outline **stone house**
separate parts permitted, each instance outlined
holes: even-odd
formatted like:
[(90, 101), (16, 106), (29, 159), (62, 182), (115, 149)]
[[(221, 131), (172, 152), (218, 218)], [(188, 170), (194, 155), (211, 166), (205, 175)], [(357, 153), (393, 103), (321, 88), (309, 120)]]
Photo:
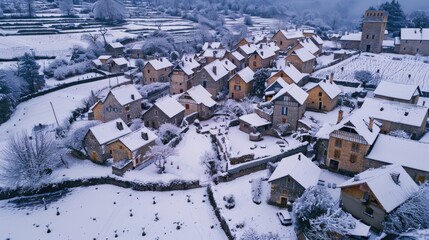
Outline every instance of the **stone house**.
[(200, 56), (200, 58), (203, 58), (204, 63), (207, 64), (212, 62), (216, 60), (220, 60), (224, 58), (226, 55), (227, 51), (224, 49), (215, 49), (209, 48), (205, 50), (204, 51)]
[(424, 135), (426, 127), (428, 115), (428, 107), (405, 103), (388, 101), (388, 100), (372, 98), (367, 97), (361, 108), (369, 116), (375, 119), (381, 123), (381, 133), (386, 134), (393, 131), (403, 131), (411, 135), (411, 138), (418, 140)]
[(381, 53), (384, 37), (384, 33), (386, 29), (388, 14), (387, 12), (374, 10), (367, 10), (364, 15), (360, 45), (359, 49), (363, 52)]
[(254, 71), (261, 68), (267, 68), (272, 67), (273, 63), (277, 59), (279, 50), (281, 50), (273, 43), (258, 43), (260, 44), (256, 45), (256, 50), (248, 55), (247, 62), (247, 66), (251, 68)]
[(339, 96), (342, 90), (336, 85), (331, 77), (329, 80), (323, 80), (318, 83), (311, 82), (305, 85), (302, 89), (306, 90), (309, 95), (307, 102), (307, 110), (326, 112), (332, 111), (338, 104)]
[(249, 134), (251, 133), (270, 134), (272, 123), (261, 117), (256, 113), (250, 113), (252, 114), (247, 114), (239, 117), (239, 123), (240, 121), (239, 129), (244, 132)]
[(117, 42), (116, 42), (108, 44), (105, 48), (106, 52), (106, 54), (111, 55), (116, 58), (123, 57), (124, 55), (124, 50), (125, 48), (121, 43)]
[(254, 72), (248, 66), (237, 73), (229, 79), (229, 86), (230, 98), (237, 100), (241, 100), (251, 92), (253, 81)]
[(174, 67), (171, 75), (170, 90), (170, 94), (172, 95), (182, 93), (188, 90), (192, 86), (191, 79), (192, 78), (194, 77), (196, 72), (200, 69), (200, 63), (199, 63), (195, 60), (193, 56), (184, 56), (178, 64)]
[(211, 49), (223, 49), (223, 45), (219, 42), (205, 42), (202, 47), (203, 52), (204, 51), (210, 48)]
[(374, 97), (391, 101), (413, 104), (417, 104), (420, 96), (422, 95), (419, 85), (412, 85), (396, 83), (384, 81), (380, 81), (380, 82), (374, 92)]
[(223, 63), (219, 60), (215, 60), (205, 66), (199, 71), (196, 73), (195, 77), (191, 79), (192, 86), (202, 85), (212, 96), (212, 98), (216, 98), (219, 93), (227, 90), (228, 86), (228, 80), (231, 73), (225, 68)]
[(119, 118), (114, 120), (95, 126), (89, 129), (84, 138), (85, 149), (89, 157), (93, 162), (100, 163), (104, 163), (104, 161), (111, 157), (110, 148), (109, 150), (108, 144), (113, 141), (127, 134), (131, 133), (131, 131), (122, 119)]
[(293, 47), (291, 52), (294, 50), (301, 49), (299, 48), (304, 48), (309, 51), (309, 52), (315, 56), (317, 56), (320, 54), (320, 50), (318, 46), (309, 38), (303, 38), (299, 40), (297, 44)]
[(429, 159), (426, 157), (429, 156), (429, 144), (412, 140), (406, 139), (385, 135), (380, 134), (366, 157), (366, 161), (365, 163), (366, 169), (373, 168), (377, 168), (386, 165), (394, 164), (401, 165), (410, 176), (417, 184), (421, 184), (429, 180)]
[(406, 54), (415, 55), (417, 54), (425, 56), (429, 56), (429, 28), (401, 28), (401, 37), (399, 43), (399, 48), (397, 49), (397, 53), (402, 54)]
[(136, 43), (129, 49), (128, 50), (129, 57), (133, 59), (142, 59), (144, 58), (143, 47), (143, 43), (141, 42), (137, 42), (139, 43)]
[(357, 32), (359, 33), (346, 33), (345, 35), (341, 36), (340, 41), (341, 47), (342, 49), (351, 50), (356, 50), (360, 49), (360, 44), (362, 36), (362, 32)]
[(168, 82), (170, 79), (170, 75), (172, 71), (173, 64), (166, 58), (160, 58), (158, 59), (154, 59), (147, 62), (143, 69), (143, 80), (142, 84), (144, 85), (149, 84), (155, 82)]
[(155, 140), (158, 138), (156, 134), (147, 128), (143, 127), (143, 128), (137, 130), (119, 138), (113, 141), (108, 144), (109, 153), (113, 159), (114, 163), (125, 162), (131, 161), (133, 168), (149, 160), (144, 156), (151, 146), (155, 145)]
[(317, 35), (312, 35), (314, 36), (310, 37), (310, 40), (313, 41), (314, 45), (315, 43), (316, 45), (319, 49), (319, 53), (321, 53), (323, 48), (323, 45), (324, 41)]
[(314, 164), (311, 160), (301, 153), (296, 154), (282, 159), (268, 180), (271, 186), (271, 195), (270, 193), (269, 203), (283, 207), (287, 207), (288, 203), (292, 203), (303, 194), (305, 190), (312, 186), (316, 186), (319, 180), (321, 172), (320, 168)]
[(282, 51), (287, 52), (298, 44), (298, 40), (304, 38), (302, 31), (299, 31), (294, 29), (292, 30), (280, 30), (275, 34), (274, 35), (271, 40), (276, 43), (276, 44), (281, 50)]
[(246, 67), (246, 60), (244, 56), (237, 51), (232, 51), (234, 52), (227, 52), (226, 57), (228, 59), (238, 68), (235, 70), (239, 71)]
[(299, 48), (301, 49), (293, 50), (290, 55), (287, 56), (287, 61), (291, 63), (293, 65), (302, 73), (311, 73), (314, 71), (314, 67), (316, 63), (316, 57), (312, 54), (306, 49), (304, 48)]
[(157, 129), (164, 123), (169, 123), (178, 126), (182, 123), (185, 113), (185, 108), (178, 102), (174, 99), (170, 97), (167, 97), (157, 100), (154, 105), (147, 111), (143, 115), (144, 123), (146, 127)]
[(273, 123), (273, 127), (277, 129), (282, 125), (287, 127), (286, 133), (287, 131), (289, 133), (297, 130), (299, 126), (299, 121), (304, 115), (306, 107), (306, 102), (308, 95), (305, 91), (295, 84), (287, 84), (282, 80), (278, 80), (271, 85), (267, 87), (265, 91), (265, 95), (266, 99), (269, 103), (269, 106), (264, 106), (267, 104), (262, 104), (264, 111), (269, 113), (271, 117), (270, 121)]
[(266, 80), (268, 86), (275, 82), (278, 78), (282, 78), (286, 83), (290, 84), (294, 83), (301, 87), (305, 85), (308, 81), (308, 75), (310, 74), (305, 73), (301, 73), (294, 65), (286, 61), (287, 60), (283, 57), (279, 57), (275, 63), (276, 69), (272, 73), (270, 77)]
[(112, 88), (109, 92), (105, 98), (101, 100), (94, 104), (91, 108), (93, 119), (103, 122), (107, 122), (115, 119), (120, 118), (125, 122), (130, 123), (132, 119), (140, 118), (141, 116), (142, 108), (141, 103), (142, 97), (137, 89), (131, 84)]
[(382, 223), (384, 222), (386, 215), (394, 210), (406, 201), (418, 191), (418, 186), (410, 177), (402, 167), (398, 165), (391, 165), (373, 169), (369, 169), (355, 176), (349, 180), (338, 186), (341, 190), (340, 197), (341, 205), (344, 210), (350, 213), (356, 218), (373, 227), (379, 230), (383, 229)]
[(119, 58), (115, 58), (108, 61), (109, 67), (109, 72), (114, 73), (119, 73), (128, 71), (128, 62), (125, 58), (121, 57)]
[(375, 141), (381, 129), (374, 123), (374, 119), (367, 117), (361, 109), (360, 109), (347, 119), (343, 119), (343, 111), (339, 109), (337, 124), (330, 130), (328, 146), (327, 148), (326, 165), (331, 171), (336, 171), (350, 175), (361, 172), (365, 170), (365, 158), (371, 147)]
[(197, 117), (204, 120), (212, 117), (214, 111), (217, 103), (211, 98), (211, 94), (204, 88), (200, 85), (197, 85), (188, 90), (178, 98), (178, 102), (185, 107), (185, 114), (186, 116), (193, 113), (197, 113)]

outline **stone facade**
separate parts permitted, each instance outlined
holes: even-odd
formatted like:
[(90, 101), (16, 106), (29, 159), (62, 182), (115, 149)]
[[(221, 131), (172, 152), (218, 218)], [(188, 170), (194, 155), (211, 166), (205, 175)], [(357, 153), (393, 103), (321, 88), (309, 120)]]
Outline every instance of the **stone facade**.
[(382, 45), (384, 38), (384, 34), (386, 27), (387, 22), (387, 18), (388, 13), (383, 11), (367, 10), (364, 17), (363, 22), (363, 27), (359, 50), (366, 52), (380, 53), (382, 49)]
[(114, 47), (116, 48), (112, 47), (109, 43), (106, 47), (106, 54), (111, 55), (115, 57), (123, 57), (124, 55), (124, 49), (126, 49), (122, 46), (123, 47)]
[(133, 161), (133, 165), (134, 167), (138, 165), (147, 160), (144, 156), (146, 152), (151, 148), (149, 147), (155, 145), (155, 141), (153, 141), (149, 143), (134, 151), (132, 151), (125, 145), (119, 140), (117, 140), (113, 142), (109, 144), (108, 143), (109, 154), (113, 159), (114, 162), (119, 162), (125, 160), (125, 159)]
[(229, 92), (230, 98), (237, 100), (241, 100), (249, 94), (252, 89), (252, 85), (253, 83), (252, 81), (247, 83), (238, 75), (240, 74), (235, 74), (229, 81)]
[(276, 54), (271, 57), (266, 58), (262, 58), (260, 55), (255, 52), (255, 53), (250, 54), (247, 60), (247, 65), (254, 71), (261, 68), (267, 68), (271, 67), (273, 63), (276, 58)]
[(226, 54), (226, 58), (232, 62), (237, 68), (236, 67), (236, 71), (239, 71), (246, 67), (246, 58), (245, 60), (244, 55), (242, 59), (240, 59), (236, 58), (231, 52), (229, 52)]
[(360, 49), (361, 42), (358, 40), (340, 40), (341, 48), (344, 49), (351, 50), (355, 50)]
[[(280, 51), (287, 51), (291, 48), (292, 48), (299, 43), (298, 42), (299, 38), (295, 38), (287, 39), (281, 31), (279, 31), (272, 37), (271, 41), (276, 42), (278, 47), (282, 50)], [(304, 36), (303, 34), (302, 36)]]
[(429, 40), (403, 40), (401, 39), (399, 48), (397, 52), (397, 53), (401, 54), (405, 54), (414, 55), (419, 54), (425, 56), (429, 56)]
[(296, 181), (291, 177), (289, 176), (285, 176), (285, 177), (277, 179), (271, 182), (271, 193), (269, 201), (272, 205), (273, 204), (283, 207), (287, 207), (287, 202), (293, 202), (303, 194), (305, 190), (305, 188), (303, 187)]
[(187, 75), (184, 71), (179, 68), (175, 68), (172, 72), (171, 77), (170, 90), (170, 94), (172, 95), (181, 93), (186, 92), (190, 87), (191, 89), (191, 83), (190, 79), (194, 76), (192, 75)]
[(168, 82), (170, 79), (170, 75), (172, 71), (172, 67), (168, 67), (156, 70), (149, 61), (144, 67), (143, 70), (143, 80), (142, 84), (149, 84), (155, 82)]
[(210, 108), (201, 103), (199, 104), (195, 102), (190, 96), (185, 94), (180, 97), (179, 96), (178, 102), (184, 106), (185, 108), (185, 116), (187, 116), (193, 113), (197, 113), (199, 119), (205, 120), (211, 118), (215, 109), (215, 107)]
[(273, 110), (272, 119), (273, 127), (277, 127), (281, 124), (289, 124), (288, 132), (296, 131), (298, 128), (298, 122), (304, 115), (306, 107), (306, 103), (300, 104), (290, 96), (291, 95), (287, 93), (275, 100), (273, 104)]
[(306, 92), (309, 94), (307, 101), (307, 110), (326, 112), (332, 111), (337, 105), (338, 103), (338, 96), (332, 99), (327, 95), (325, 91), (318, 85), (317, 86), (313, 88)]
[(402, 130), (410, 134), (412, 139), (417, 140), (421, 138), (425, 133), (426, 125), (428, 116), (427, 112), (426, 115), (421, 125), (419, 126), (413, 126), (400, 123), (393, 122), (385, 120), (377, 119), (377, 117), (373, 117), (382, 123), (381, 128), (381, 133), (386, 134), (392, 131), (398, 130)]
[(94, 115), (94, 119), (99, 121), (106, 122), (119, 118), (120, 118), (126, 123), (130, 123), (132, 119), (138, 118), (142, 117), (141, 116), (142, 109), (140, 100), (133, 101), (126, 105), (125, 106), (121, 105), (113, 95), (113, 94), (109, 93), (103, 103), (98, 103), (93, 109)]
[(292, 55), (287, 56), (287, 61), (288, 61), (292, 64), (302, 73), (311, 73), (313, 72), (316, 61), (316, 59), (314, 58), (308, 61), (304, 62), (296, 55), (294, 54), (290, 54)]
[(171, 118), (167, 115), (159, 108), (155, 105), (154, 105), (146, 112), (145, 112), (143, 117), (145, 126), (148, 127), (152, 128), (157, 129), (164, 123), (169, 123), (178, 126), (181, 124), (184, 117), (185, 111), (182, 111)]
[[(418, 184), (420, 184), (428, 180), (429, 180), (429, 172), (424, 171), (403, 166), (404, 169), (413, 180)], [(374, 168), (378, 168), (382, 166), (389, 165), (391, 164), (389, 163), (387, 163), (368, 158), (367, 156), (365, 163), (365, 169)]]
[(88, 131), (88, 132), (85, 136), (84, 140), (86, 148), (87, 153), (90, 159), (94, 162), (98, 163), (102, 163), (107, 159), (111, 157), (110, 152), (108, 148), (104, 148), (104, 146), (100, 145), (94, 135), (91, 131)]
[(204, 67), (198, 72), (196, 73), (195, 77), (191, 79), (192, 85), (192, 86), (196, 86), (201, 84), (212, 96), (214, 98), (216, 98), (217, 94), (222, 91), (227, 90), (228, 86), (228, 80), (230, 75), (228, 74), (215, 81), (207, 71)]

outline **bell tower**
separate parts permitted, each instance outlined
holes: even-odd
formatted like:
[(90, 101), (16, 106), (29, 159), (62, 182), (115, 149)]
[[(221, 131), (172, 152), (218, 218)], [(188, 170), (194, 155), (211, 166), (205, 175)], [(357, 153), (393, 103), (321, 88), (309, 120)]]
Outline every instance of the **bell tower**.
[(380, 53), (382, 49), (382, 45), (384, 37), (384, 33), (386, 28), (388, 13), (384, 11), (371, 10), (367, 10), (364, 17), (362, 33), (360, 45), (360, 50), (364, 52)]

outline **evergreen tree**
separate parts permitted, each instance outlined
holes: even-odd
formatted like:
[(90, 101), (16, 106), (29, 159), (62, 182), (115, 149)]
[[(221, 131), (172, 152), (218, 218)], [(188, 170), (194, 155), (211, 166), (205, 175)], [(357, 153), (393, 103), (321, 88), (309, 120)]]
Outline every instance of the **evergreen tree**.
[(388, 12), (387, 30), (395, 36), (398, 36), (401, 28), (404, 28), (407, 24), (406, 17), (403, 11), (401, 6), (398, 1), (392, 0), (390, 3), (388, 2), (381, 4), (380, 9), (381, 10)]
[(419, 10), (421, 11), (414, 11), (414, 12), (410, 14), (410, 18), (412, 25), (416, 28), (429, 28), (429, 16), (427, 12), (423, 11)]
[(255, 72), (254, 77), (253, 85), (251, 94), (260, 98), (262, 98), (264, 94), (264, 91), (266, 87), (265, 84), (266, 80), (270, 77), (271, 73), (269, 69), (260, 69)]
[(26, 53), (19, 59), (18, 64), (18, 76), (24, 79), (28, 84), (28, 88), (30, 93), (37, 91), (37, 88), (43, 85), (44, 85), (44, 79), (39, 74), (40, 65), (35, 61), (34, 55), (29, 53)]

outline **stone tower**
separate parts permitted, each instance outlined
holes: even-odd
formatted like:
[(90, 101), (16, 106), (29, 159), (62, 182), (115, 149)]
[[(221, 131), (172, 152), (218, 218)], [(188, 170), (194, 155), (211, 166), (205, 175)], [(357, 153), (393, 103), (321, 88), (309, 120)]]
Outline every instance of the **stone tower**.
[(388, 13), (383, 11), (371, 10), (367, 10), (364, 17), (362, 33), (360, 45), (360, 50), (364, 52), (380, 53), (382, 49), (382, 44), (384, 37), (384, 33), (386, 28)]

